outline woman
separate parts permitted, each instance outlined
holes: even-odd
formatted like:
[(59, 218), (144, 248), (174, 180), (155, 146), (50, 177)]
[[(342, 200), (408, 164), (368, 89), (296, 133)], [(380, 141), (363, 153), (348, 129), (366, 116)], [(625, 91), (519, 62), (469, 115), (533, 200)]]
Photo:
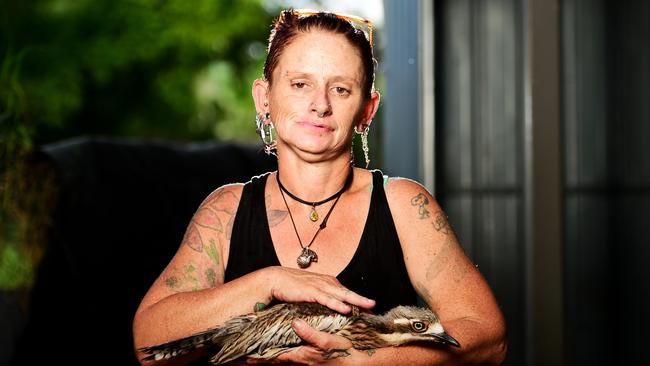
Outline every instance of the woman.
[[(279, 356), (274, 362), (314, 364), (499, 364), (505, 355), (504, 320), (487, 283), (459, 246), (441, 208), (421, 184), (405, 179), (385, 178), (379, 173), (351, 166), (352, 133), (366, 134), (379, 105), (379, 94), (373, 90), (374, 66), (371, 44), (363, 32), (352, 25), (350, 18), (328, 13), (302, 13), (285, 10), (277, 20), (271, 34), (263, 80), (254, 81), (253, 92), (259, 127), (268, 150), (277, 152), (278, 171), (253, 178), (249, 183), (222, 186), (205, 199), (192, 219), (178, 252), (145, 296), (134, 318), (135, 348), (180, 338), (216, 326), (235, 316), (251, 312), (256, 303), (314, 301), (345, 314), (354, 305), (380, 313), (399, 304), (415, 305), (418, 294), (441, 318), (445, 329), (462, 344), (461, 349), (438, 349), (418, 345), (383, 348), (373, 353), (354, 350), (347, 339), (316, 331), (300, 321), (293, 324), (295, 330), (309, 345)], [(322, 352), (337, 349), (342, 358), (325, 358)]]

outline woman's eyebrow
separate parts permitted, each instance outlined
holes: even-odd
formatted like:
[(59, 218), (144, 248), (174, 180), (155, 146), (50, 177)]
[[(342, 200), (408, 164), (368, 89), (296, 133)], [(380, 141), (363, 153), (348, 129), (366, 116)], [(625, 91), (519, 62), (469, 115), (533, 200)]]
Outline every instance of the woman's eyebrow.
[[(340, 75), (336, 75), (329, 78), (329, 81), (336, 82), (346, 82), (355, 84), (360, 85), (360, 81), (357, 78)], [(285, 71), (285, 77), (290, 78), (313, 78), (314, 74), (306, 72), (294, 71)]]

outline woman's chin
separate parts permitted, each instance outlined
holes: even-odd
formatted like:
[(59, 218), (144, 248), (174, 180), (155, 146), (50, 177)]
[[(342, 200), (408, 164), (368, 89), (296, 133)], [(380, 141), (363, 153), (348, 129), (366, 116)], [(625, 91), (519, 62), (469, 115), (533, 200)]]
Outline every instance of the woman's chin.
[(297, 156), (303, 160), (310, 163), (322, 162), (334, 158), (339, 154), (335, 150), (330, 147), (314, 146), (295, 146), (294, 150)]
[(333, 149), (330, 142), (322, 139), (305, 138), (294, 144), (293, 144), (295, 149), (302, 152), (307, 154), (320, 155), (325, 154), (332, 151)]

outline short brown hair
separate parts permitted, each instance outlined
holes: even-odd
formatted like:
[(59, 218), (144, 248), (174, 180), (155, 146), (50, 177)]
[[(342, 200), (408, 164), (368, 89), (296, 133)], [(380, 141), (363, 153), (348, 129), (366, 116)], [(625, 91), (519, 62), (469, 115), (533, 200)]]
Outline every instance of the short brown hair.
[(290, 9), (282, 12), (273, 25), (269, 39), (267, 57), (264, 67), (264, 78), (272, 84), (272, 74), (277, 66), (281, 53), (296, 35), (300, 32), (307, 32), (313, 29), (324, 30), (344, 35), (351, 44), (359, 51), (364, 71), (362, 86), (362, 94), (365, 99), (369, 99), (374, 83), (376, 61), (374, 59), (371, 45), (362, 30), (355, 28), (348, 20), (338, 17), (335, 13), (322, 12), (307, 16), (303, 16)]

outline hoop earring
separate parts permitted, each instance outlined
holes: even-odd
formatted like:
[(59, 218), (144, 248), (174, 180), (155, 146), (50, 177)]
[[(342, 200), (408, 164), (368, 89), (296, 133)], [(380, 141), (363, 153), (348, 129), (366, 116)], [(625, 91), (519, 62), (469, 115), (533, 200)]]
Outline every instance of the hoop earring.
[[(270, 119), (270, 114), (266, 112), (263, 119), (258, 115), (256, 115), (256, 129), (264, 145), (264, 150), (267, 155), (273, 155), (277, 156), (275, 152), (277, 143), (276, 142), (275, 129), (273, 123)], [(265, 122), (268, 121), (268, 123)]]
[(365, 168), (367, 169), (370, 161), (369, 156), (368, 136), (369, 130), (369, 126), (366, 126), (362, 132), (354, 131), (361, 136), (362, 150), (364, 154), (364, 159), (366, 164)]

